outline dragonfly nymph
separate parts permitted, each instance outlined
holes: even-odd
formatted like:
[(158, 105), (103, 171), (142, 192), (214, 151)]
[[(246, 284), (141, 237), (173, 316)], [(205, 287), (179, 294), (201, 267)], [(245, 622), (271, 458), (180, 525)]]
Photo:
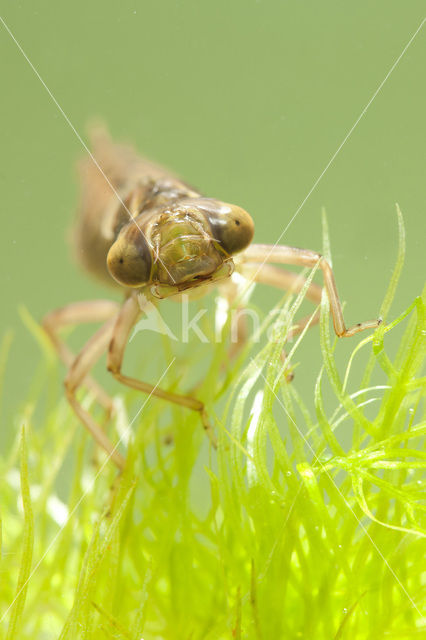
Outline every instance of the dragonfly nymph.
[[(139, 303), (141, 292), (149, 302), (183, 294), (198, 297), (218, 285), (231, 304), (236, 293), (231, 279), (234, 270), (249, 281), (266, 284), (285, 290), (300, 291), (305, 279), (301, 275), (277, 266), (285, 264), (313, 267), (319, 263), (328, 297), (335, 331), (339, 337), (351, 336), (365, 329), (378, 327), (380, 320), (365, 322), (346, 328), (333, 273), (329, 264), (318, 252), (281, 245), (252, 244), (254, 224), (250, 215), (240, 207), (211, 198), (206, 198), (170, 172), (140, 157), (130, 147), (114, 144), (105, 131), (95, 130), (92, 135), (93, 155), (81, 164), (82, 197), (74, 237), (75, 252), (79, 261), (93, 274), (124, 291), (124, 300), (122, 306), (108, 299), (74, 303), (53, 311), (44, 318), (43, 325), (68, 370), (65, 381), (66, 395), (75, 413), (97, 442), (122, 470), (126, 460), (109, 439), (102, 427), (82, 405), (76, 397), (77, 390), (83, 385), (92, 391), (98, 402), (110, 412), (113, 402), (102, 387), (90, 376), (90, 372), (103, 353), (107, 351), (107, 368), (122, 384), (199, 412), (205, 429), (211, 434), (211, 428), (202, 402), (191, 396), (174, 393), (123, 374), (122, 365), (125, 349), (133, 328), (144, 312)], [(102, 325), (76, 356), (59, 337), (61, 327), (99, 321)], [(317, 305), (321, 299), (322, 287), (311, 282), (306, 297)], [(292, 334), (302, 331), (309, 317), (299, 321)], [(319, 320), (317, 311), (312, 322)]]

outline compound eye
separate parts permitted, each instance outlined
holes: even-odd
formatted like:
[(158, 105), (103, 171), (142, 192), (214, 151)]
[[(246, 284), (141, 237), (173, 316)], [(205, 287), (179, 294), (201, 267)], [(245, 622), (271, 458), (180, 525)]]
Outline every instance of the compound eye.
[(129, 287), (139, 287), (144, 285), (150, 281), (152, 262), (151, 250), (145, 237), (141, 229), (135, 223), (131, 223), (122, 228), (116, 240), (109, 250), (107, 258), (107, 267), (112, 277), (120, 284)]
[(213, 237), (227, 254), (231, 255), (239, 252), (246, 248), (252, 241), (254, 233), (254, 224), (250, 215), (244, 210), (238, 206), (217, 202), (208, 207), (203, 208), (210, 225)]

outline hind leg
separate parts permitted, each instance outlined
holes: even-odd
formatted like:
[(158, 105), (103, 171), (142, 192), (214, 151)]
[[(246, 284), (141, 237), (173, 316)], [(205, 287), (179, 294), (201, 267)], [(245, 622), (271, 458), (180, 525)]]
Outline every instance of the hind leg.
[[(65, 342), (58, 335), (60, 330), (68, 326), (77, 326), (83, 324), (94, 322), (104, 322), (116, 314), (120, 307), (117, 303), (107, 300), (98, 300), (73, 303), (57, 309), (49, 313), (43, 318), (42, 325), (49, 338), (60, 358), (68, 368), (72, 365), (75, 355)], [(84, 384), (94, 395), (99, 404), (110, 414), (112, 410), (112, 400), (100, 385), (90, 376), (86, 376)]]
[(112, 444), (105, 432), (88, 411), (84, 409), (76, 396), (78, 390), (83, 384), (90, 371), (102, 355), (106, 350), (112, 338), (115, 321), (115, 316), (104, 323), (100, 328), (87, 342), (72, 363), (65, 380), (65, 385), (67, 398), (76, 415), (91, 434), (94, 439), (107, 453), (120, 469), (123, 469), (125, 465), (125, 458), (117, 451), (117, 445)]

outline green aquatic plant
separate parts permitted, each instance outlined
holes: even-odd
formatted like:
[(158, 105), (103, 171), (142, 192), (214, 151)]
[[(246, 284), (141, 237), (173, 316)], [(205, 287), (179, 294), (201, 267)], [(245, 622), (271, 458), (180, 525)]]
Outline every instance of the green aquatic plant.
[[(326, 296), (322, 300), (320, 330), (322, 360), (310, 398), (298, 391), (297, 379), (287, 382), (308, 326), (282, 358), (284, 341), (315, 272), (309, 273), (306, 286), (296, 297), (287, 295), (274, 312), (267, 315), (238, 358), (221, 374), (226, 355), (226, 340), (217, 344), (204, 382), (197, 392), (205, 402), (219, 441), (217, 451), (210, 448), (195, 415), (157, 401), (142, 401), (136, 392), (125, 392), (117, 406), (117, 432), (128, 440), (128, 463), (122, 475), (95, 449), (56, 390), (57, 373), (49, 346), (27, 313), (25, 321), (43, 345), (45, 361), (19, 419), (21, 427), (14, 448), (0, 459), (3, 544), (0, 572), (0, 638), (88, 639), (93, 638), (192, 640), (296, 638), (335, 639), (416, 638), (425, 632), (422, 604), (425, 596), (422, 561), (426, 551), (425, 501), (426, 437), (424, 360), (426, 347), (425, 291), (395, 320), (388, 317), (404, 259), (404, 227), (398, 210), (400, 244), (397, 262), (382, 307), (383, 324), (356, 346), (342, 374), (335, 358)], [(191, 369), (198, 356), (195, 349), (178, 360), (178, 370)], [(32, 413), (47, 386), (43, 415)], [(359, 384), (352, 382), (354, 362), (364, 371)], [(394, 356), (387, 351), (388, 335), (399, 345)], [(329, 255), (327, 230), (324, 217), (324, 253)], [(166, 378), (171, 389), (177, 380), (170, 371)], [(258, 342), (268, 329), (269, 339)]]

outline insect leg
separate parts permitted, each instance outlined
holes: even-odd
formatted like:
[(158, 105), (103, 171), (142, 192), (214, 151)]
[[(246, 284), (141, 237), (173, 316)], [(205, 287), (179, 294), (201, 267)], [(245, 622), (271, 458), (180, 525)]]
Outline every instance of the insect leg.
[(202, 420), (203, 426), (213, 445), (215, 445), (215, 441), (211, 426), (208, 421), (206, 411), (202, 402), (192, 397), (173, 393), (162, 389), (156, 386), (122, 374), (121, 369), (125, 350), (131, 330), (139, 318), (141, 311), (136, 296), (131, 296), (125, 302), (116, 320), (109, 346), (107, 360), (107, 368), (118, 381), (127, 386), (147, 394), (150, 394), (178, 405), (186, 407), (195, 411), (199, 412)]
[[(305, 277), (301, 275), (269, 264), (243, 263), (236, 267), (239, 272), (247, 279), (254, 282), (269, 285), (287, 291), (298, 293), (303, 287), (306, 281)], [(313, 326), (319, 322), (319, 310), (317, 310), (312, 319), (312, 315), (306, 316), (297, 322), (297, 324), (290, 331), (287, 338), (290, 339), (301, 333), (308, 322)], [(309, 285), (305, 297), (317, 305), (321, 303), (322, 287), (313, 282)]]
[[(225, 301), (226, 309), (220, 310), (229, 314), (233, 306), (235, 313), (232, 318), (231, 335), (231, 345), (228, 351), (229, 359), (232, 359), (238, 355), (246, 343), (248, 335), (248, 328), (247, 317), (245, 313), (245, 306), (244, 301), (239, 294), (240, 293), (241, 283), (236, 283), (231, 278), (221, 283), (218, 287), (221, 298)], [(235, 307), (235, 300), (239, 301)]]
[[(119, 306), (117, 303), (107, 300), (98, 300), (73, 303), (57, 309), (47, 314), (42, 321), (42, 325), (60, 358), (68, 368), (72, 365), (75, 355), (58, 334), (61, 328), (93, 322), (103, 322), (110, 318), (117, 313)], [(100, 385), (88, 375), (83, 382), (85, 386), (92, 391), (97, 401), (106, 409), (109, 414), (112, 410), (112, 400)]]
[(65, 387), (68, 400), (74, 411), (81, 421), (86, 427), (98, 444), (104, 449), (120, 469), (124, 468), (125, 460), (108, 438), (106, 434), (100, 426), (89, 413), (81, 406), (76, 397), (76, 393), (78, 389), (82, 384), (88, 373), (100, 357), (106, 350), (111, 339), (115, 322), (115, 316), (100, 327), (96, 333), (90, 338), (74, 360), (69, 370), (65, 380)]
[(370, 321), (359, 323), (349, 328), (346, 328), (341, 305), (337, 290), (333, 272), (330, 265), (322, 255), (316, 252), (310, 250), (300, 249), (282, 245), (273, 246), (260, 244), (250, 246), (240, 255), (240, 259), (244, 262), (256, 262), (260, 263), (269, 262), (281, 264), (289, 264), (309, 267), (313, 267), (318, 263), (323, 273), (324, 283), (330, 303), (330, 307), (334, 326), (335, 332), (339, 337), (348, 337), (366, 329), (375, 328), (381, 323), (381, 319), (374, 321)]

